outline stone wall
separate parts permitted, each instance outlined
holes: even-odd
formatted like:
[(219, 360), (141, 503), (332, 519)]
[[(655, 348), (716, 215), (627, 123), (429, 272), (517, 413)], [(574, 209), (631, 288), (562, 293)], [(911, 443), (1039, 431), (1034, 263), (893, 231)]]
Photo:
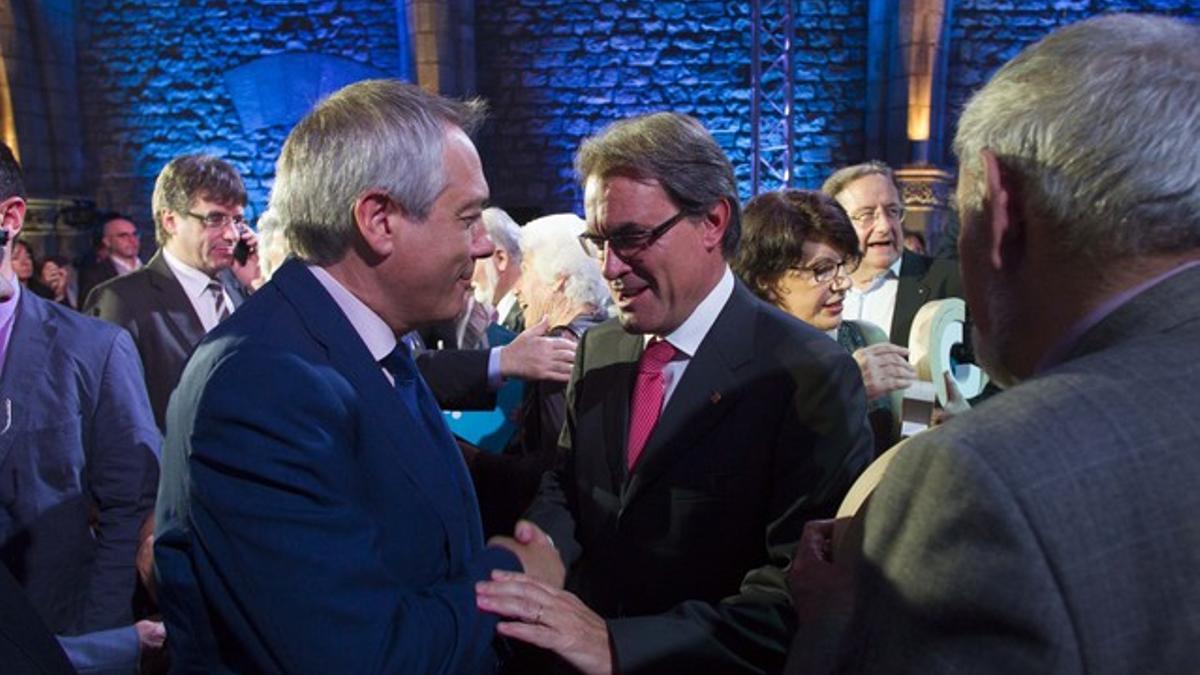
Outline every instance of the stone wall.
[[(81, 3), (84, 37), (80, 43), (80, 75), (88, 153), (92, 170), (94, 194), (100, 206), (126, 212), (145, 229), (151, 222), (149, 204), (155, 175), (170, 158), (183, 153), (205, 151), (226, 158), (243, 173), (250, 196), (250, 211), (258, 214), (265, 207), (277, 155), (291, 122), (246, 128), (225, 78), (233, 69), (273, 55), (304, 52), (361, 64), (383, 73), (395, 74), (397, 59), (396, 0), (207, 0), (203, 2), (179, 2), (175, 0), (91, 0)], [(255, 88), (238, 90), (241, 97), (285, 95), (290, 80), (298, 80), (313, 73), (283, 73)]]
[[(493, 117), (480, 140), (495, 203), (527, 218), (538, 213), (581, 210), (580, 191), (572, 171), (572, 155), (582, 139), (613, 121), (637, 113), (669, 109), (694, 115), (707, 126), (733, 160), (744, 198), (749, 196), (751, 132), (751, 10), (749, 2), (647, 2), (643, 1), (577, 2), (566, 0), (478, 0), (477, 60), (479, 92), (492, 103)], [(816, 186), (834, 165), (860, 158), (865, 89), (865, 2), (803, 2), (795, 3), (796, 185)]]
[[(1091, 16), (1113, 12), (1153, 13), (1192, 17), (1200, 16), (1200, 0), (959, 0), (954, 3), (947, 84), (948, 138), (952, 139), (956, 121), (971, 93), (983, 85), (995, 70), (1025, 47), (1057, 28)], [(948, 151), (945, 156), (953, 162), (953, 153)]]

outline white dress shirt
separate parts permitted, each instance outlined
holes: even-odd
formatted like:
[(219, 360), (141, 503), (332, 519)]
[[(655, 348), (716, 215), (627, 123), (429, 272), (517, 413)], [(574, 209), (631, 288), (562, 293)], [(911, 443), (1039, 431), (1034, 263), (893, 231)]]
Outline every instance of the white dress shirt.
[[(164, 248), (161, 252), (165, 261), (183, 288), (205, 331), (210, 331), (218, 324), (219, 314), (215, 298), (208, 286), (214, 279), (203, 272), (184, 263)], [(234, 307), (222, 284), (221, 295), (225, 307), (231, 314)]]
[[(676, 350), (676, 356), (663, 368), (664, 387), (663, 410), (669, 400), (692, 358), (732, 294), (734, 287), (734, 279), (730, 267), (726, 266), (719, 282), (697, 306), (686, 320), (672, 333), (660, 337), (670, 343)], [(647, 335), (643, 337), (647, 343), (656, 336)]]
[[(383, 319), (347, 289), (324, 269), (313, 264), (306, 267), (330, 295), (350, 323), (368, 350), (372, 357), (377, 363), (392, 352), (398, 344), (395, 334)], [(380, 365), (381, 370), (391, 384), (395, 384), (392, 374)]]
[(867, 321), (878, 326), (890, 337), (890, 331), (893, 318), (898, 287), (898, 277), (903, 256), (900, 256), (887, 270), (876, 276), (866, 288), (861, 290), (853, 286), (847, 291), (844, 302), (843, 320)]

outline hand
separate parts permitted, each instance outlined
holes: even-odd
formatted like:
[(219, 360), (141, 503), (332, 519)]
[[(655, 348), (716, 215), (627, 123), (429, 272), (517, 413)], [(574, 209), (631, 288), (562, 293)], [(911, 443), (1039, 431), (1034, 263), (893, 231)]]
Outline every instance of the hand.
[(908, 349), (889, 343), (877, 343), (859, 349), (852, 354), (862, 373), (867, 399), (872, 400), (888, 393), (911, 386), (917, 380), (915, 369), (907, 362)]
[(503, 377), (517, 377), (528, 380), (565, 382), (569, 379), (575, 356), (576, 344), (570, 339), (545, 336), (549, 325), (548, 319), (544, 318), (537, 324), (528, 328), (517, 336), (513, 341), (501, 349), (500, 358), (500, 372)]
[(476, 584), (477, 606), (481, 609), (516, 621), (502, 621), (496, 626), (499, 634), (553, 651), (585, 675), (612, 675), (613, 669), (607, 626), (604, 620), (570, 592), (548, 586), (525, 575), (495, 569), (491, 581)]
[(249, 227), (242, 227), (239, 233), (239, 239), (246, 242), (249, 252), (244, 264), (240, 263), (235, 259), (231, 266), (234, 275), (242, 287), (250, 291), (257, 290), (265, 281), (262, 277), (257, 248), (258, 243), (257, 236)]
[(943, 375), (948, 399), (944, 408), (935, 404), (931, 413), (930, 427), (937, 426), (946, 422), (955, 415), (961, 414), (971, 409), (971, 405), (963, 396), (953, 376), (949, 371), (944, 371)]
[(853, 605), (853, 560), (834, 560), (834, 533), (838, 520), (810, 520), (805, 526), (788, 572), (788, 584), (798, 618), (803, 623), (818, 619), (833, 611), (849, 611)]
[(526, 575), (543, 582), (554, 588), (562, 588), (565, 581), (565, 569), (560, 555), (549, 536), (531, 521), (521, 520), (515, 525), (513, 538), (497, 536), (491, 538), (487, 544), (506, 548), (516, 554)]
[(139, 647), (141, 651), (154, 650), (162, 649), (166, 639), (166, 631), (163, 622), (148, 620), (142, 620), (135, 623), (135, 629), (137, 633), (139, 642)]

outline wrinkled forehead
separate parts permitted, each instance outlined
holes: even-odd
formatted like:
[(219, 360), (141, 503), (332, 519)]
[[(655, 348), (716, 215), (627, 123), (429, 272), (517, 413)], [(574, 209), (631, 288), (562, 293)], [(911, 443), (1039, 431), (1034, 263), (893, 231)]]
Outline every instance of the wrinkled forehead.
[(847, 184), (843, 190), (837, 195), (836, 199), (848, 213), (852, 214), (859, 209), (883, 206), (900, 205), (900, 196), (893, 182), (886, 175), (876, 173), (862, 176)]
[(592, 175), (585, 181), (584, 192), (585, 220), (589, 231), (598, 233), (613, 232), (638, 224), (647, 224), (646, 212), (663, 204), (671, 205), (670, 199), (658, 180), (617, 173), (603, 176)]

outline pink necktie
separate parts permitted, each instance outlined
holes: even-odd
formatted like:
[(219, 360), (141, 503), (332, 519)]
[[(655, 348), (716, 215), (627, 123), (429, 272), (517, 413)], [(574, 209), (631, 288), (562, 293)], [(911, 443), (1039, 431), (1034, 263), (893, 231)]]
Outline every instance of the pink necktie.
[(630, 471), (634, 467), (659, 417), (663, 404), (665, 389), (663, 369), (674, 357), (676, 350), (669, 342), (655, 338), (649, 344), (639, 360), (638, 373), (631, 403), (631, 420), (628, 438), (627, 453), (627, 461)]

